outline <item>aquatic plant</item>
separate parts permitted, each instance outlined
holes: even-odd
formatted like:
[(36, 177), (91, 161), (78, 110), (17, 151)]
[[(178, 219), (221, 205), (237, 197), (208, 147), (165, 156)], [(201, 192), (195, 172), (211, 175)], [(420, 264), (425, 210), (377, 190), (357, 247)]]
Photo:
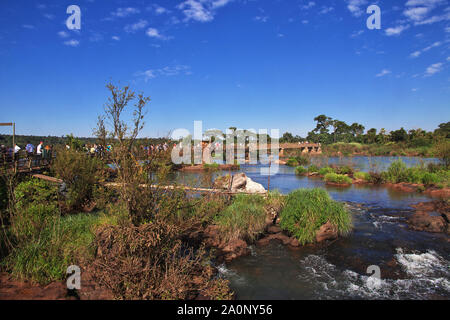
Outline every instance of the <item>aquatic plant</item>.
[(370, 181), (370, 174), (366, 172), (359, 171), (355, 173), (354, 174), (354, 178), (359, 179), (366, 181)]
[(301, 166), (297, 166), (299, 167), (296, 167), (295, 172), (296, 175), (306, 175), (308, 171), (305, 167)]
[(324, 176), (329, 173), (334, 173), (334, 172), (333, 168), (329, 167), (324, 167), (319, 170), (319, 175)]
[(332, 200), (329, 195), (324, 189), (317, 188), (315, 189), (301, 189), (293, 191), (287, 196), (284, 207), (280, 215), (280, 225), (282, 229), (287, 231), (298, 239), (301, 244), (311, 243), (315, 241), (316, 231), (324, 224), (329, 222), (335, 226), (340, 234), (343, 235), (349, 232), (352, 226), (350, 213), (346, 209), (343, 204)]
[(287, 162), (286, 163), (287, 166), (295, 167), (299, 165), (299, 164), (296, 158), (289, 158)]
[(315, 165), (310, 165), (308, 168), (308, 173), (315, 173), (319, 172), (319, 168)]
[(259, 195), (237, 195), (234, 199), (231, 205), (227, 207), (224, 211), (217, 215), (213, 222), (221, 228), (222, 239), (225, 241), (230, 241), (239, 239), (251, 241), (255, 240), (260, 233), (264, 231), (266, 217), (265, 204), (265, 199)]

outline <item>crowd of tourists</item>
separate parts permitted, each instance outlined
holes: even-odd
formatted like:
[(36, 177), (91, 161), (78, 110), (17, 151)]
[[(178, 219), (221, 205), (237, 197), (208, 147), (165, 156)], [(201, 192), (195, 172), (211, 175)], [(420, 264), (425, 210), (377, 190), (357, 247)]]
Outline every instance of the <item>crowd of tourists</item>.
[(51, 160), (52, 156), (53, 145), (45, 145), (42, 140), (36, 147), (31, 143), (25, 144), (27, 145), (22, 148), (15, 143), (14, 148), (8, 147), (4, 145), (0, 145), (0, 155), (3, 162), (9, 162), (13, 159), (25, 161), (26, 160), (31, 160), (33, 165), (39, 165), (42, 160)]

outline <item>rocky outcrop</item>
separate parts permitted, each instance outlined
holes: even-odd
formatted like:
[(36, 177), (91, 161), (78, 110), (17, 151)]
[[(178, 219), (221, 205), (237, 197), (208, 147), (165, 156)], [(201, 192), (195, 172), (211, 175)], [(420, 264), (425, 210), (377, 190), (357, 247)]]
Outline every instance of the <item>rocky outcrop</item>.
[(447, 201), (432, 201), (428, 202), (422, 202), (411, 206), (417, 210), (407, 221), (407, 222), (411, 229), (419, 231), (425, 231), (435, 233), (446, 233), (450, 234), (450, 203)]
[(316, 242), (321, 242), (327, 240), (333, 240), (337, 238), (338, 238), (338, 231), (336, 227), (328, 221), (328, 222), (320, 227), (316, 232)]
[(216, 257), (219, 262), (228, 262), (241, 256), (249, 255), (250, 251), (247, 244), (244, 240), (236, 239), (238, 240), (232, 240), (225, 243), (221, 241), (220, 230), (218, 226), (214, 225), (209, 225), (205, 230), (203, 234), (204, 240), (207, 247), (214, 248), (216, 249)]
[(447, 224), (442, 216), (431, 216), (428, 212), (420, 211), (413, 214), (407, 221), (411, 229), (419, 231), (425, 231), (435, 233), (447, 232)]
[(214, 183), (214, 188), (217, 189), (229, 190), (232, 192), (238, 192), (253, 193), (257, 194), (266, 192), (265, 188), (260, 184), (253, 181), (251, 178), (247, 177), (245, 173), (239, 173), (230, 177), (229, 175), (217, 178)]

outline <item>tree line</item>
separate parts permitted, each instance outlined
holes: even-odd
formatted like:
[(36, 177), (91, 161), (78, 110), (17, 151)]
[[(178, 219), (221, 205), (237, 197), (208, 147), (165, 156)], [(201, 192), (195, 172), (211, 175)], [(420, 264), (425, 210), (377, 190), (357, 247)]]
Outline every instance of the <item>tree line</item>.
[(402, 127), (400, 129), (388, 132), (383, 128), (378, 131), (375, 127), (365, 131), (365, 126), (356, 122), (350, 125), (343, 121), (329, 117), (325, 115), (320, 115), (314, 118), (316, 126), (313, 130), (309, 132), (305, 138), (298, 136), (294, 136), (289, 132), (284, 133), (280, 139), (280, 143), (312, 142), (316, 143), (329, 144), (340, 142), (349, 143), (353, 142), (365, 144), (384, 144), (390, 142), (405, 142), (417, 147), (426, 146), (430, 146), (436, 141), (450, 138), (450, 122), (442, 123), (433, 131), (429, 132), (420, 128), (407, 131)]

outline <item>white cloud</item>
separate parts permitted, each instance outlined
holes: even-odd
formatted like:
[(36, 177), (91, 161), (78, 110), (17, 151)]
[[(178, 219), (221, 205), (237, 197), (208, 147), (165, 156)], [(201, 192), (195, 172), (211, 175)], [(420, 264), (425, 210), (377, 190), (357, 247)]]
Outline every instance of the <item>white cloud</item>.
[(364, 30), (358, 30), (360, 31), (356, 31), (352, 33), (350, 37), (355, 38), (364, 33)]
[(302, 22), (301, 20), (302, 24), (307, 24), (310, 22), (307, 20), (302, 20)]
[(386, 69), (383, 69), (380, 73), (376, 74), (376, 77), (382, 77), (386, 75), (391, 73), (391, 71)]
[(436, 63), (434, 64), (433, 64), (426, 69), (425, 74), (426, 76), (430, 76), (439, 72), (442, 70), (443, 63)]
[(414, 92), (418, 91), (418, 88), (412, 88), (411, 91)]
[(422, 53), (426, 52), (433, 48), (438, 47), (442, 45), (442, 42), (438, 41), (436, 42), (435, 42), (429, 46), (425, 47), (424, 49), (413, 52), (410, 56), (414, 58), (415, 58), (419, 57)]
[(125, 26), (124, 30), (128, 33), (134, 33), (145, 28), (148, 24), (148, 21), (141, 19), (139, 21), (133, 24), (127, 25)]
[(202, 22), (208, 22), (213, 20), (217, 9), (221, 8), (231, 2), (233, 0), (186, 0), (178, 5), (177, 8), (182, 11), (185, 17), (184, 21), (187, 22), (191, 20)]
[(25, 24), (21, 26), (24, 28), (27, 29), (34, 29), (36, 28), (32, 25)]
[(58, 31), (58, 36), (60, 36), (62, 38), (68, 38), (69, 36), (68, 32), (64, 31), (60, 31), (59, 33)]
[(116, 11), (112, 12), (111, 14), (112, 16), (121, 18), (130, 16), (131, 15), (140, 13), (140, 10), (136, 8), (130, 7), (126, 7), (128, 8), (117, 8)]
[(423, 20), (426, 15), (431, 11), (431, 8), (423, 7), (416, 7), (405, 10), (404, 12), (403, 12), (405, 16), (414, 21), (419, 21)]
[(254, 20), (259, 22), (263, 22), (264, 23), (268, 21), (269, 17), (265, 16), (257, 16), (253, 18), (255, 19)]
[(445, 30), (446, 33), (450, 33), (450, 26), (448, 27), (446, 27)]
[(64, 44), (67, 46), (76, 47), (81, 43), (77, 40), (72, 39), (72, 40), (65, 41)]
[(166, 67), (158, 69), (150, 69), (143, 72), (139, 72), (135, 73), (135, 76), (143, 78), (146, 83), (149, 79), (153, 79), (159, 76), (168, 76), (185, 75), (189, 75), (193, 73), (190, 71), (190, 67), (185, 65), (177, 65), (173, 67)]
[(160, 38), (162, 37), (159, 32), (156, 28), (149, 28), (146, 33), (149, 37)]
[(334, 10), (334, 7), (329, 7), (323, 6), (321, 10), (320, 9), (319, 14), (326, 14)]
[(367, 0), (348, 0), (347, 3), (348, 3), (347, 8), (351, 13), (352, 15), (356, 17), (360, 17), (365, 11), (362, 7), (363, 7), (367, 4)]
[(112, 36), (112, 39), (116, 41), (120, 41), (120, 37), (116, 36)]
[(167, 8), (161, 6), (157, 4), (154, 4), (146, 9), (151, 10), (155, 12), (155, 14), (159, 15), (166, 14), (170, 13), (170, 10), (166, 9)]
[(310, 1), (306, 4), (301, 6), (301, 10), (302, 9), (306, 10), (311, 8), (315, 6), (317, 4), (313, 1)]
[[(430, 17), (429, 16), (433, 11), (435, 9), (441, 5), (446, 4), (448, 0), (410, 0), (406, 2), (406, 7), (403, 14), (416, 25), (430, 24), (441, 21), (446, 20), (450, 20), (450, 13), (446, 13), (442, 14), (434, 15)], [(448, 11), (448, 7), (447, 9), (444, 11)]]
[(404, 31), (409, 28), (409, 25), (404, 25), (406, 26), (401, 25), (400, 26), (388, 28), (385, 30), (385, 34), (388, 36), (395, 36), (399, 35)]

